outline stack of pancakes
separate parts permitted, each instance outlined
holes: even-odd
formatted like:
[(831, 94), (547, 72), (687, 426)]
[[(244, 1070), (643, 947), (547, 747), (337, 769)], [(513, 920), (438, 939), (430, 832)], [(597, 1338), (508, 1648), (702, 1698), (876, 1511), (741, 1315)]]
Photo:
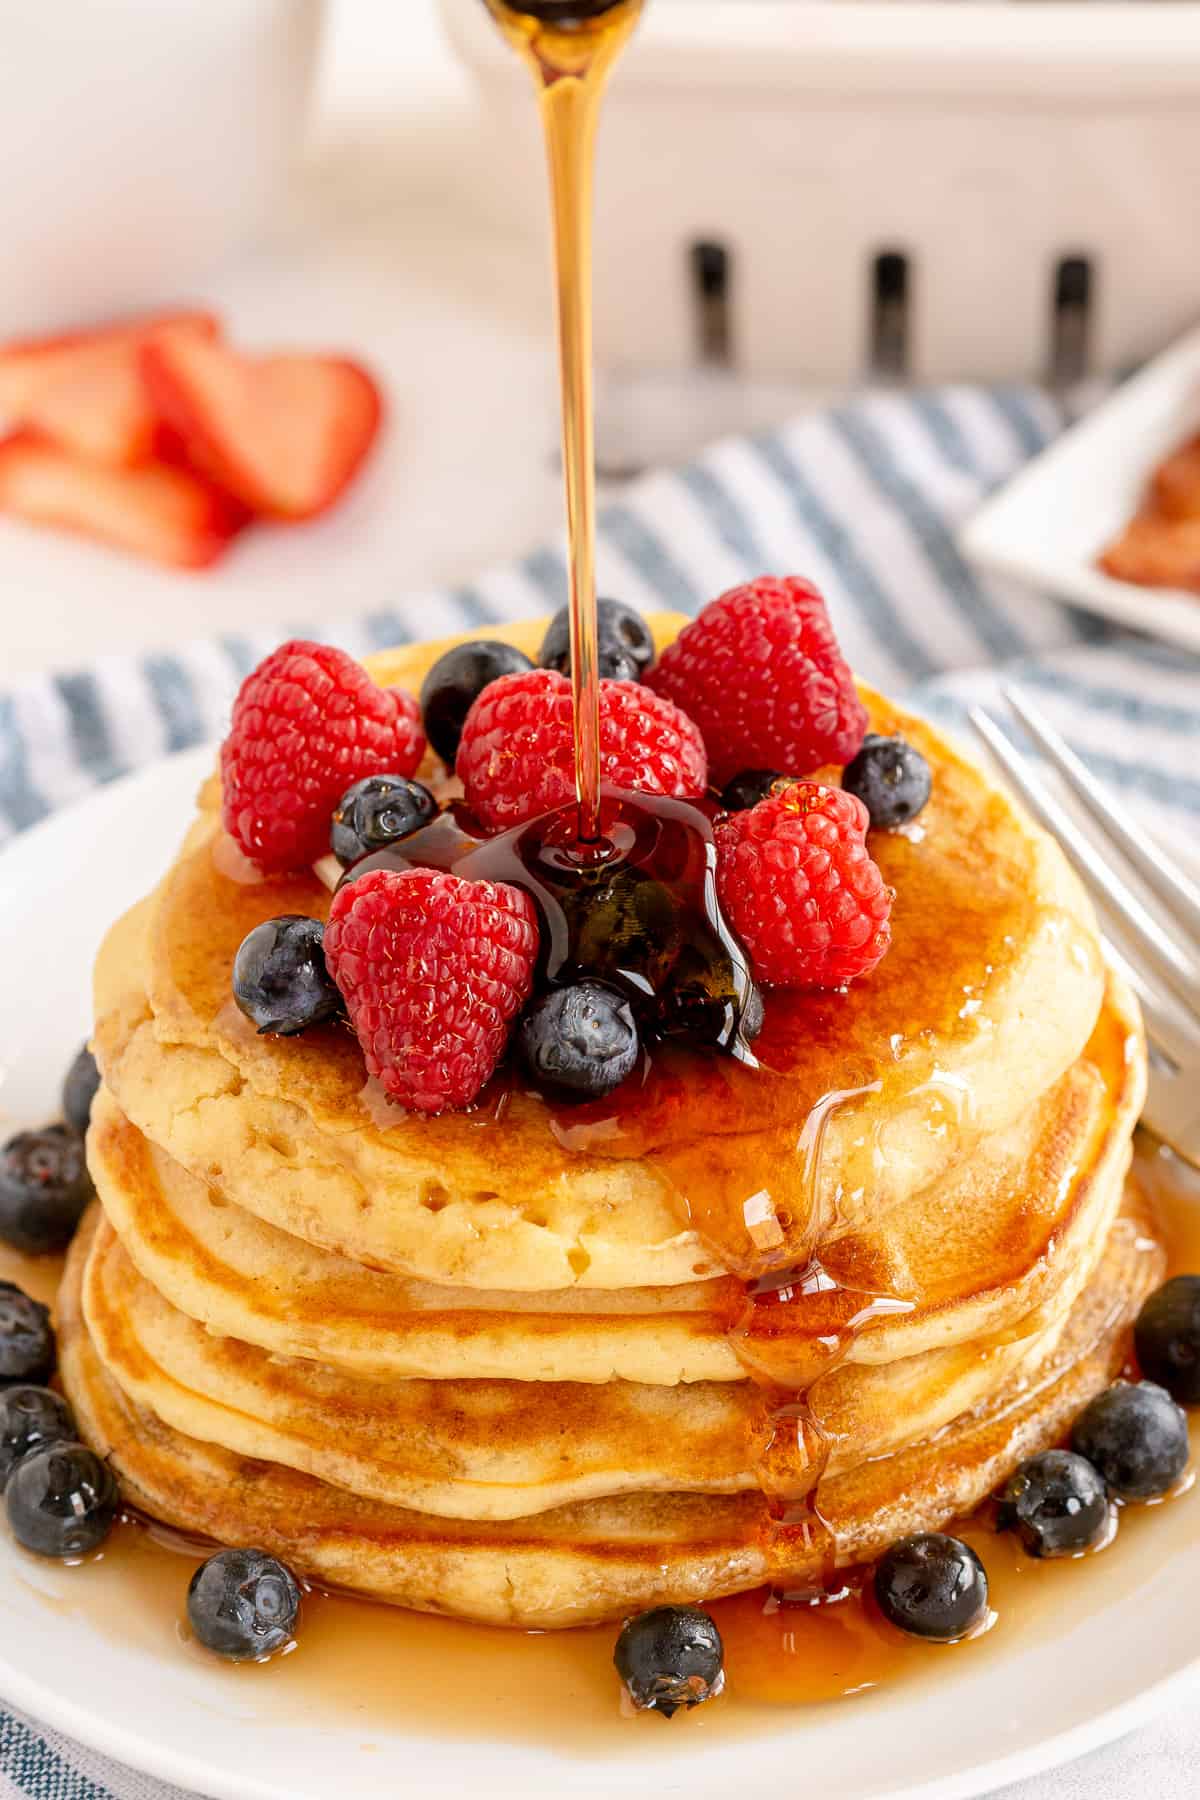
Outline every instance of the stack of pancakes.
[[(512, 1087), (472, 1114), (418, 1119), (381, 1103), (351, 1033), (335, 1024), (292, 1039), (257, 1037), (230, 998), (233, 953), (255, 923), (287, 912), (326, 916), (330, 893), (315, 873), (256, 883), (229, 853), (212, 781), (179, 856), (158, 889), (113, 928), (98, 959), (95, 1045), (104, 1076), (88, 1145), (99, 1201), (73, 1248), (60, 1304), (63, 1378), (89, 1440), (112, 1457), (129, 1500), (153, 1516), (220, 1542), (269, 1547), (307, 1577), (409, 1606), (523, 1626), (560, 1626), (779, 1581), (798, 1588), (973, 1507), (1030, 1451), (1052, 1441), (1122, 1362), (1132, 1313), (1161, 1276), (1161, 1252), (1125, 1178), (1145, 1072), (1137, 1006), (1102, 961), (1090, 908), (1054, 845), (925, 725), (867, 693), (873, 730), (904, 732), (933, 764), (933, 798), (914, 828), (872, 837), (872, 851), (896, 889), (893, 948), (873, 976), (840, 994), (771, 997), (757, 1071), (697, 1053), (673, 1055), (605, 1107), (559, 1108)], [(375, 679), (415, 690), (444, 643), (375, 658)], [(768, 1267), (775, 1275), (755, 1302), (743, 1278)], [(501, 633), (532, 651), (541, 624)]]

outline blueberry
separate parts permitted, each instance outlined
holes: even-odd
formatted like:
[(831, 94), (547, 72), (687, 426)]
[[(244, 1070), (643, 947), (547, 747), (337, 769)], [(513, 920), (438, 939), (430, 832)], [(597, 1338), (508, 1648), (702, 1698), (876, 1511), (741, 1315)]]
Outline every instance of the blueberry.
[(367, 777), (351, 786), (341, 798), (332, 818), (330, 840), (333, 854), (344, 867), (411, 834), (426, 824), (437, 814), (438, 808), (433, 795), (423, 784), (394, 775), (381, 774)]
[(62, 1109), (67, 1123), (81, 1135), (85, 1134), (89, 1123), (92, 1102), (100, 1084), (100, 1074), (94, 1056), (85, 1042), (79, 1050), (70, 1067), (64, 1080), (62, 1092)]
[(40, 1383), (53, 1373), (55, 1362), (55, 1340), (48, 1309), (11, 1282), (0, 1281), (0, 1391), (15, 1383)]
[[(598, 673), (601, 678), (639, 681), (654, 659), (655, 649), (652, 633), (642, 615), (633, 608), (613, 599), (601, 598), (597, 602), (598, 626)], [(562, 608), (553, 617), (543, 640), (538, 658), (539, 665), (569, 674), (571, 667), (569, 608)]]
[(625, 1623), (618, 1637), (614, 1653), (615, 1667), (635, 1706), (641, 1710), (654, 1709), (669, 1719), (680, 1708), (689, 1709), (719, 1694), (724, 1684), (722, 1639), (714, 1619), (701, 1609), (687, 1606), (662, 1606), (636, 1616)]
[(929, 764), (918, 750), (901, 738), (867, 735), (858, 753), (843, 771), (842, 788), (858, 797), (869, 811), (871, 827), (878, 829), (895, 828), (915, 818), (925, 806), (930, 796), (932, 780)]
[(63, 1251), (70, 1241), (93, 1191), (86, 1164), (83, 1140), (76, 1131), (62, 1124), (17, 1134), (0, 1149), (0, 1239), (28, 1255)]
[(76, 1429), (70, 1408), (63, 1397), (46, 1387), (37, 1385), (14, 1385), (0, 1391), (0, 1493), (2, 1493), (13, 1468), (25, 1455), (46, 1445), (76, 1439)]
[(1017, 1530), (1026, 1549), (1035, 1556), (1045, 1558), (1074, 1555), (1101, 1542), (1110, 1528), (1111, 1505), (1104, 1481), (1090, 1462), (1071, 1452), (1054, 1448), (1025, 1460), (1012, 1475), (1001, 1493), (999, 1517), (1000, 1528)]
[(119, 1512), (120, 1498), (117, 1482), (108, 1464), (82, 1443), (53, 1443), (21, 1458), (6, 1483), (5, 1504), (10, 1527), (16, 1540), (27, 1549), (44, 1556), (65, 1559), (87, 1555), (106, 1539)]
[(750, 809), (771, 792), (777, 783), (786, 782), (789, 778), (773, 770), (754, 769), (742, 771), (731, 779), (721, 792), (721, 804), (724, 810), (732, 812)]
[(256, 1026), (260, 1034), (295, 1035), (313, 1025), (330, 1020), (341, 1011), (341, 997), (326, 967), (323, 949), (324, 926), (318, 920), (299, 915), (285, 915), (258, 925), (244, 938), (236, 954), (233, 971), (233, 992), (238, 1007)]
[(1095, 1398), (1075, 1422), (1070, 1447), (1095, 1466), (1113, 1494), (1128, 1501), (1144, 1501), (1160, 1497), (1169, 1491), (1183, 1473), (1190, 1453), (1186, 1415), (1165, 1389), (1147, 1380), (1134, 1383), (1119, 1381)]
[(1200, 1405), (1200, 1275), (1181, 1275), (1169, 1281), (1146, 1300), (1135, 1324), (1135, 1343), (1138, 1361), (1144, 1375), (1167, 1390), (1176, 1401), (1186, 1406)]
[(261, 1549), (223, 1549), (209, 1558), (194, 1573), (188, 1591), (187, 1608), (190, 1625), (198, 1641), (214, 1653), (235, 1661), (259, 1659), (276, 1652), (292, 1640), (302, 1599), (296, 1579), (285, 1565)]
[(448, 767), (453, 767), (464, 722), (472, 705), (483, 689), (502, 676), (528, 670), (533, 666), (529, 657), (512, 645), (492, 640), (480, 640), (461, 645), (446, 652), (431, 668), (422, 686), (420, 700), (427, 735), (432, 748)]
[(522, 1018), (518, 1032), (518, 1052), (529, 1073), (540, 1083), (579, 1098), (598, 1098), (612, 1090), (631, 1073), (638, 1059), (639, 1035), (628, 1001), (616, 991), (596, 982), (584, 981), (551, 991), (535, 1001)]
[(977, 1555), (965, 1542), (937, 1532), (909, 1536), (892, 1545), (876, 1567), (874, 1583), (876, 1599), (885, 1617), (902, 1631), (931, 1641), (951, 1642), (964, 1636), (987, 1618), (989, 1581)]

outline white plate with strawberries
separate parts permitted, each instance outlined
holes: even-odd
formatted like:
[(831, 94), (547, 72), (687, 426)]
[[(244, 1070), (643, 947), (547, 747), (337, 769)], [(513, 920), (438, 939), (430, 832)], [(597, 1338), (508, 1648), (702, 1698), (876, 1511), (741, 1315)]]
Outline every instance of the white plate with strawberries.
[(345, 357), (305, 353), (247, 355), (227, 342), (219, 316), (196, 307), (0, 346), (0, 511), (35, 525), (73, 532), (167, 567), (198, 569), (215, 563), (252, 521), (308, 521), (331, 508), (360, 468), (378, 433), (383, 408), (375, 382), (361, 366)]

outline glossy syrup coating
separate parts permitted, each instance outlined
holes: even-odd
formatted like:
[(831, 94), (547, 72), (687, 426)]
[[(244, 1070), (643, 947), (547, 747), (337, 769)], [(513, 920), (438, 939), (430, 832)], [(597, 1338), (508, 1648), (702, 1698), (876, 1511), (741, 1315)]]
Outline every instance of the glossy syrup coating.
[(915, 1534), (894, 1544), (877, 1563), (874, 1581), (875, 1595), (884, 1617), (901, 1631), (936, 1642), (955, 1642), (983, 1624), (987, 1616), (988, 1590), (986, 1571), (975, 1550), (963, 1541), (939, 1532)]
[[(657, 1236), (663, 1205), (679, 1206), (705, 1245), (710, 1261), (680, 1251), (666, 1278), (677, 1281), (720, 1265), (749, 1275), (798, 1263), (827, 1219), (863, 1224), (867, 1194), (874, 1218), (936, 1178), (951, 1157), (1021, 1114), (1077, 1052), (1099, 1005), (1103, 981), (1094, 932), (1078, 890), (1050, 845), (1030, 833), (1005, 800), (924, 724), (869, 695), (874, 728), (914, 738), (935, 768), (934, 792), (917, 834), (882, 834), (872, 849), (895, 896), (892, 949), (874, 974), (843, 993), (768, 993), (754, 1069), (669, 1041), (656, 1047), (639, 1082), (564, 1115), (524, 1088), (503, 1088), (503, 1131), (482, 1130), (501, 1096), (484, 1096), (480, 1113), (421, 1122), (419, 1135), (402, 1112), (379, 1113), (364, 1095), (362, 1054), (345, 1033), (323, 1028), (289, 1044), (259, 1045), (230, 1024), (228, 972), (241, 935), (279, 910), (326, 915), (330, 894), (315, 876), (293, 876), (255, 887), (229, 880), (214, 859), (212, 825), (202, 825), (153, 902), (152, 963), (156, 1010), (184, 1043), (203, 1032), (253, 1087), (302, 1094), (310, 1116), (345, 1121), (340, 1140), (385, 1185), (397, 1156), (416, 1165), (404, 1178), (529, 1194), (531, 1207), (604, 1179), (604, 1166), (617, 1163), (629, 1185), (621, 1208), (633, 1231), (639, 1207)], [(378, 679), (417, 685), (433, 646), (373, 663)], [(654, 1284), (667, 1272), (657, 1252), (600, 1284)], [(532, 1286), (568, 1286), (581, 1272), (560, 1263), (529, 1279)], [(746, 1202), (759, 1196), (766, 1236), (747, 1220)], [(536, 649), (539, 626), (513, 636)], [(430, 830), (459, 831), (452, 815)]]
[(505, 882), (522, 887), (535, 900), (541, 927), (540, 982), (549, 988), (595, 979), (622, 994), (645, 1027), (664, 1040), (678, 1038), (743, 1055), (746, 1017), (753, 1016), (754, 984), (745, 955), (717, 908), (712, 878), (716, 857), (712, 826), (703, 810), (687, 802), (605, 788), (602, 815), (607, 840), (596, 852), (577, 849), (573, 807), (493, 837), (483, 837), (466, 809), (453, 809), (394, 852), (384, 851), (357, 863), (346, 878), (355, 881), (376, 868), (430, 867), (448, 869), (465, 879)]
[(9, 1526), (20, 1545), (36, 1554), (62, 1560), (84, 1556), (99, 1547), (111, 1530), (119, 1511), (120, 1496), (116, 1477), (108, 1464), (82, 1443), (54, 1442), (31, 1452), (17, 1463), (9, 1476), (4, 1497)]
[(1037, 1557), (1073, 1556), (1102, 1542), (1111, 1530), (1111, 1506), (1103, 1477), (1085, 1458), (1063, 1449), (1051, 1449), (1023, 1462), (1009, 1479), (1002, 1492), (999, 1513), (1000, 1527), (1017, 1530), (1028, 1552)]
[(199, 1642), (216, 1654), (233, 1661), (259, 1660), (280, 1651), (292, 1638), (300, 1612), (300, 1589), (289, 1568), (262, 1550), (230, 1548), (215, 1553), (194, 1572), (187, 1594), (188, 1621)]
[(2, 1492), (14, 1467), (25, 1455), (50, 1443), (72, 1440), (77, 1435), (71, 1410), (62, 1396), (41, 1385), (19, 1384), (0, 1389), (0, 1492)]

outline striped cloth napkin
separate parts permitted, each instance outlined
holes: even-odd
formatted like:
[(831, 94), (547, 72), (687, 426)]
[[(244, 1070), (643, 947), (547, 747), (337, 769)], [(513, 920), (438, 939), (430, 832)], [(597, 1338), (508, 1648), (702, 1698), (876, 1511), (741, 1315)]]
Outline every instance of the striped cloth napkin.
[[(768, 435), (723, 441), (682, 469), (642, 477), (602, 509), (599, 545), (600, 588), (638, 605), (694, 611), (728, 585), (765, 571), (805, 573), (826, 593), (843, 647), (861, 676), (953, 726), (970, 700), (993, 695), (1000, 672), (1035, 687), (1044, 707), (1095, 771), (1130, 797), (1153, 826), (1176, 841), (1194, 841), (1200, 810), (1200, 660), (1116, 630), (1076, 611), (975, 576), (955, 548), (954, 533), (984, 496), (1053, 438), (1064, 423), (1056, 406), (1037, 389), (951, 387), (914, 393), (880, 393), (804, 416)], [(198, 641), (168, 653), (104, 659), (84, 671), (29, 678), (0, 690), (0, 840), (153, 758), (221, 735), (238, 679), (283, 635), (328, 637), (354, 653), (558, 608), (566, 597), (566, 565), (561, 541), (484, 574), (469, 586), (397, 596), (381, 591), (378, 611), (352, 618), (285, 619), (266, 632)], [(0, 1800), (164, 1800), (173, 1792), (0, 1709)], [(1116, 1751), (1105, 1753), (1104, 1793), (1128, 1794), (1134, 1773)], [(1012, 1789), (1013, 1800), (1079, 1792), (1066, 1774)]]

